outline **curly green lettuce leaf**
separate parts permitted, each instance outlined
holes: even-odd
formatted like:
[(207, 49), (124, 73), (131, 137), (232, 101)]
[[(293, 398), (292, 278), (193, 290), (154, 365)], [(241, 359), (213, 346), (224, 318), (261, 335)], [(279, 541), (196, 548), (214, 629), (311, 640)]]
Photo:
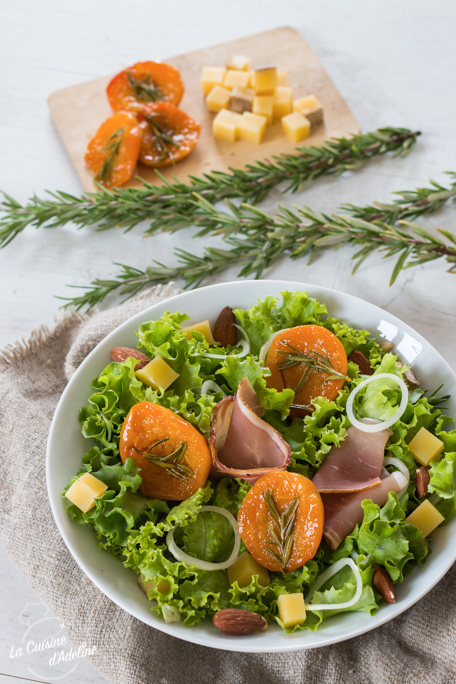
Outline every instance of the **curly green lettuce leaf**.
[(408, 570), (410, 561), (414, 561), (421, 565), (425, 560), (428, 553), (428, 541), (422, 537), (421, 533), (415, 526), (405, 522), (406, 514), (395, 492), (390, 492), (386, 504), (381, 508), (370, 500), (363, 501), (364, 517), (355, 536), (358, 552), (367, 557), (364, 563), (378, 564), (386, 568), (393, 582), (402, 582), (404, 573)]
[(227, 509), (236, 519), (241, 503), (252, 485), (247, 481), (235, 478), (224, 477), (217, 484), (211, 502), (212, 505), (218, 506)]
[(438, 432), (438, 436), (444, 443), (446, 447), (454, 451), (445, 451), (440, 460), (431, 462), (430, 467), (430, 483), (428, 489), (429, 493), (434, 493), (442, 499), (435, 506), (444, 517), (447, 523), (456, 513), (456, 429), (446, 433), (442, 431)]
[(266, 386), (266, 379), (270, 374), (269, 369), (265, 368), (256, 360), (250, 354), (242, 359), (238, 359), (231, 357), (227, 357), (222, 363), (221, 368), (216, 372), (217, 378), (220, 374), (224, 379), (230, 391), (235, 393), (240, 382), (247, 377), (258, 396), (261, 403), (266, 411), (277, 411), (283, 419), (288, 416), (290, 407), (294, 398), (294, 393), (292, 389), (287, 389), (280, 391)]
[(326, 306), (320, 303), (303, 292), (290, 292), (286, 291), (281, 294), (281, 300), (271, 296), (257, 302), (252, 308), (244, 310), (238, 308), (234, 312), (241, 325), (247, 332), (251, 345), (251, 353), (257, 355), (262, 347), (275, 331), (282, 329), (305, 324), (322, 324), (321, 315), (327, 312)]

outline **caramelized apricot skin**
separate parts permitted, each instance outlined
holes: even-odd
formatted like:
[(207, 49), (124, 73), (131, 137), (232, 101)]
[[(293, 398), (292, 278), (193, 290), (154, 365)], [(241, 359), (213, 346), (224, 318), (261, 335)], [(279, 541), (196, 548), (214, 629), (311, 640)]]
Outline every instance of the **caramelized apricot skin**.
[[(122, 462), (131, 457), (141, 469), (142, 483), (138, 489), (146, 496), (163, 500), (185, 500), (206, 484), (211, 465), (211, 456), (205, 439), (192, 425), (169, 409), (150, 402), (140, 402), (132, 407), (125, 420), (121, 432), (119, 448)], [(169, 439), (151, 450), (153, 454), (164, 456), (176, 450), (185, 441), (187, 447), (181, 463), (189, 467), (194, 473), (181, 479), (177, 478), (167, 470), (148, 461), (141, 453), (146, 451), (155, 443), (165, 438)]]
[(295, 497), (300, 497), (296, 514), (292, 550), (284, 572), (290, 572), (304, 565), (316, 554), (322, 538), (324, 515), (323, 505), (317, 489), (309, 479), (300, 474), (287, 471), (281, 471), (268, 474), (260, 478), (251, 488), (242, 502), (238, 515), (238, 527), (241, 538), (250, 554), (263, 566), (272, 571), (281, 571), (280, 564), (266, 552), (265, 547), (275, 551), (276, 547), (267, 544), (270, 539), (267, 526), (271, 519), (263, 494), (266, 491), (271, 491), (279, 514), (283, 513), (289, 504)]
[(114, 187), (122, 185), (130, 179), (136, 166), (141, 148), (142, 136), (142, 131), (135, 116), (128, 112), (118, 112), (104, 122), (89, 143), (85, 157), (85, 161), (88, 168), (93, 171), (96, 177), (100, 172), (103, 164), (110, 153), (109, 146), (120, 140), (118, 153), (113, 158), (112, 171), (107, 178), (97, 178), (99, 182), (106, 187)]
[[(346, 377), (348, 366), (347, 355), (341, 342), (330, 330), (318, 325), (301, 325), (279, 332), (272, 342), (268, 351), (265, 364), (271, 370), (271, 374), (267, 381), (267, 386), (282, 390), (286, 387), (295, 389), (298, 385), (307, 366), (301, 363), (284, 370), (279, 369), (280, 364), (284, 361), (285, 357), (281, 352), (294, 353), (287, 344), (300, 352), (312, 356), (312, 352), (316, 352), (328, 359), (334, 369)], [(305, 406), (310, 406), (312, 399), (322, 396), (331, 400), (335, 398), (345, 382), (344, 378), (327, 380), (328, 373), (312, 369), (308, 378), (303, 387), (295, 394), (294, 403)]]
[[(169, 102), (159, 102), (143, 106), (138, 115), (143, 133), (143, 137), (139, 159), (143, 164), (156, 167), (167, 166), (175, 163), (186, 157), (195, 147), (198, 142), (201, 128), (192, 118)], [(168, 152), (165, 157), (157, 144), (157, 138), (146, 118), (150, 114), (164, 130), (175, 139), (177, 145), (167, 145)]]
[(151, 61), (145, 61), (136, 63), (114, 76), (108, 85), (106, 91), (109, 102), (114, 111), (125, 110), (136, 112), (140, 110), (143, 105), (148, 103), (147, 97), (137, 97), (129, 81), (127, 71), (136, 80), (152, 79), (153, 83), (157, 88), (160, 98), (177, 106), (181, 101), (184, 91), (184, 86), (179, 71), (174, 67), (168, 64)]

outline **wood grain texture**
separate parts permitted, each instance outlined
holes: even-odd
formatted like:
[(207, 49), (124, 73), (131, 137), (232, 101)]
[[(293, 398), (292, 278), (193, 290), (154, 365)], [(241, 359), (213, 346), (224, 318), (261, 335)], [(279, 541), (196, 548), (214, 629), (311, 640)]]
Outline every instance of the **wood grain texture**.
[[(174, 176), (182, 180), (191, 175), (196, 175), (213, 170), (226, 170), (230, 167), (241, 167), (250, 162), (284, 152), (293, 152), (294, 145), (282, 134), (280, 121), (268, 127), (263, 143), (258, 145), (243, 141), (227, 143), (213, 139), (211, 123), (214, 115), (207, 111), (200, 83), (201, 70), (204, 65), (224, 65), (233, 53), (243, 54), (250, 57), (252, 67), (273, 63), (288, 71), (294, 99), (313, 93), (322, 102), (326, 121), (315, 130), (304, 144), (315, 144), (329, 138), (349, 135), (359, 132), (359, 124), (315, 53), (303, 36), (296, 29), (289, 27), (279, 28), (175, 57), (165, 60), (180, 70), (185, 86), (185, 94), (179, 106), (203, 126), (199, 144), (189, 157), (174, 166), (161, 168), (160, 172), (166, 177)], [(54, 122), (85, 189), (95, 190), (92, 173), (85, 167), (84, 156), (87, 144), (103, 121), (112, 113), (104, 90), (112, 76), (107, 76), (56, 91), (49, 97), (48, 102)], [(137, 174), (148, 181), (156, 183), (158, 179), (154, 169), (140, 164), (137, 169)], [(139, 185), (138, 180), (132, 179), (127, 185)]]

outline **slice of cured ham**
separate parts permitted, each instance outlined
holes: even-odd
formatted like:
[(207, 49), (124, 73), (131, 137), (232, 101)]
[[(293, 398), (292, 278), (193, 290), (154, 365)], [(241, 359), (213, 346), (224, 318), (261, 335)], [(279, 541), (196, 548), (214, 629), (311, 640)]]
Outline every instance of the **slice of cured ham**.
[(290, 447), (277, 430), (260, 418), (265, 412), (248, 379), (244, 378), (239, 385), (236, 395), (227, 397), (217, 404), (213, 413), (209, 443), (213, 461), (211, 473), (213, 477), (229, 476), (242, 478), (253, 483), (262, 476), (274, 470), (285, 470), (292, 460)]
[(323, 535), (328, 545), (334, 550), (352, 532), (356, 525), (362, 522), (364, 514), (364, 510), (361, 504), (363, 500), (370, 499), (377, 505), (383, 506), (386, 502), (390, 491), (398, 492), (407, 483), (405, 476), (399, 472), (395, 472), (382, 479), (380, 484), (368, 490), (349, 493), (343, 493), (321, 494), (325, 515)]
[[(320, 493), (355, 492), (371, 488), (380, 484), (383, 464), (385, 445), (392, 432), (388, 429), (375, 433), (365, 433), (352, 425), (348, 430), (344, 442), (338, 447), (333, 447), (327, 456), (324, 462), (312, 480)], [(367, 419), (361, 422), (372, 422)]]

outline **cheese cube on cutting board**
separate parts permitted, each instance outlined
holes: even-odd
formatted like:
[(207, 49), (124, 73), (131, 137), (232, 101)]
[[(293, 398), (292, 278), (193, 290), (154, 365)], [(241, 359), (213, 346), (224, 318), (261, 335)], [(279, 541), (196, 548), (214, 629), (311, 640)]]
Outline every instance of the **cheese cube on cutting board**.
[(269, 125), (272, 124), (273, 118), (273, 103), (274, 99), (273, 96), (258, 95), (255, 96), (253, 101), (252, 112), (261, 116), (265, 116)]
[(214, 112), (219, 112), (220, 110), (228, 107), (230, 99), (231, 91), (224, 87), (217, 84), (209, 93), (206, 98), (206, 103), (209, 111)]
[(258, 581), (260, 585), (267, 586), (270, 582), (268, 570), (262, 566), (245, 550), (238, 558), (233, 565), (228, 568), (228, 577), (230, 584), (237, 582), (240, 588), (250, 585), (253, 575), (258, 575)]
[(284, 86), (280, 86), (275, 89), (273, 100), (273, 114), (274, 118), (281, 118), (291, 113), (292, 105), (292, 88)]
[(232, 56), (227, 64), (227, 68), (233, 70), (249, 71), (250, 65), (250, 59), (241, 55), (236, 54)]
[(224, 78), (223, 83), (224, 87), (229, 89), (233, 89), (235, 87), (248, 87), (249, 82), (250, 78), (249, 72), (236, 70), (228, 69)]
[(278, 598), (277, 604), (279, 612), (279, 616), (285, 628), (290, 628), (304, 623), (306, 619), (306, 611), (303, 594), (301, 593), (296, 593), (294, 594), (281, 594)]
[(238, 133), (239, 139), (259, 144), (262, 140), (266, 131), (267, 123), (267, 117), (249, 112), (244, 112), (241, 118), (241, 120), (238, 126)]
[(69, 499), (69, 501), (78, 507), (81, 511), (85, 513), (95, 506), (95, 499), (103, 494), (107, 489), (107, 485), (89, 473), (85, 473), (74, 481), (65, 494), (65, 497)]
[(405, 522), (415, 525), (420, 531), (423, 537), (426, 537), (440, 525), (444, 520), (444, 518), (436, 508), (431, 504), (429, 500), (424, 500), (405, 520)]
[(185, 333), (188, 340), (192, 340), (192, 332), (197, 332), (203, 335), (208, 343), (209, 344), (214, 344), (214, 340), (211, 329), (210, 324), (208, 320), (204, 320), (185, 327), (182, 327), (182, 331)]
[(295, 112), (282, 117), (281, 122), (283, 131), (290, 141), (295, 144), (307, 138), (310, 132), (310, 121), (299, 112)]
[(147, 386), (155, 390), (166, 390), (179, 376), (161, 357), (157, 356), (142, 368), (135, 373), (136, 377)]
[(217, 67), (205, 66), (202, 71), (201, 78), (201, 82), (204, 95), (206, 95), (217, 85), (222, 85), (227, 70), (223, 67)]
[(310, 122), (313, 127), (323, 122), (323, 107), (317, 98), (313, 94), (293, 101), (293, 112), (299, 112), (305, 116)]
[(414, 457), (420, 464), (425, 466), (438, 457), (444, 451), (444, 443), (430, 432), (426, 428), (422, 427), (413, 438), (408, 445), (408, 447)]
[(255, 95), (254, 90), (249, 88), (243, 87), (238, 88), (233, 88), (230, 95), (229, 104), (229, 109), (234, 112), (242, 114), (245, 111), (252, 111), (253, 102)]
[(257, 94), (272, 95), (277, 85), (277, 71), (276, 67), (259, 67), (261, 68), (254, 69), (251, 75), (252, 86)]
[(240, 113), (233, 112), (223, 108), (214, 119), (212, 123), (213, 135), (216, 139), (228, 142), (235, 142), (238, 137), (238, 127), (241, 117)]

